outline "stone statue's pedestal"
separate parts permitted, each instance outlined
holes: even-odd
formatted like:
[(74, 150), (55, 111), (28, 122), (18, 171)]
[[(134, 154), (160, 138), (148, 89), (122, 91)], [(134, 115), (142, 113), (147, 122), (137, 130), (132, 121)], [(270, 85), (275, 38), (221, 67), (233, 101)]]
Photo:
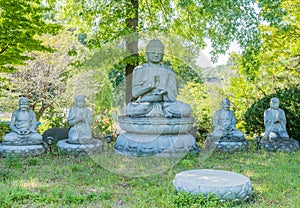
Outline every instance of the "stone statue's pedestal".
[(118, 136), (116, 143), (114, 147), (116, 152), (122, 154), (132, 156), (148, 156), (153, 155), (170, 156), (189, 152), (192, 148), (196, 148), (196, 144), (195, 139), (191, 134), (187, 133), (193, 126), (194, 119), (191, 117), (176, 118), (154, 117), (134, 117), (120, 116), (118, 119), (120, 127), (127, 132)]
[(76, 155), (80, 155), (85, 154), (89, 155), (96, 154), (102, 152), (103, 147), (103, 143), (101, 140), (93, 139), (88, 143), (81, 144), (77, 144), (69, 143), (66, 138), (66, 140), (62, 140), (57, 143), (56, 145), (58, 149), (59, 153), (63, 154)]
[(234, 152), (246, 150), (249, 148), (249, 144), (247, 140), (245, 138), (241, 139), (230, 139), (222, 138), (222, 139), (214, 137), (211, 135), (207, 135), (204, 146), (206, 147), (204, 148), (215, 150), (221, 152), (228, 152), (232, 153)]
[(219, 170), (203, 169), (197, 170), (191, 170), (182, 172), (176, 175), (175, 179), (173, 180), (173, 184), (177, 191), (181, 191), (188, 192), (194, 194), (203, 194), (205, 197), (209, 194), (214, 194), (218, 198), (225, 200), (245, 200), (251, 197), (252, 193), (252, 186), (249, 178), (243, 175), (236, 173), (228, 171)]
[(277, 139), (273, 141), (267, 141), (266, 139), (262, 139), (258, 144), (259, 148), (263, 149), (269, 152), (283, 152), (287, 153), (292, 152), (296, 152), (299, 148), (299, 143), (297, 140), (291, 139)]
[(43, 154), (46, 150), (46, 144), (25, 145), (12, 145), (0, 144), (0, 156), (3, 157), (13, 156), (28, 157), (34, 157)]

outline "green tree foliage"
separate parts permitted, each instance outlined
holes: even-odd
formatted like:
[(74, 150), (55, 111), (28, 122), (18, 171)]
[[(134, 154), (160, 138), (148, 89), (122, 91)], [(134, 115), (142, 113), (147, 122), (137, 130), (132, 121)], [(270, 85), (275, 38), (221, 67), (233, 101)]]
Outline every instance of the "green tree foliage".
[(284, 110), (286, 115), (287, 121), (287, 129), (289, 136), (296, 140), (300, 141), (300, 131), (299, 133), (300, 125), (300, 88), (296, 86), (297, 87), (293, 87), (283, 90), (279, 89), (273, 94), (268, 95), (254, 103), (246, 112), (244, 116), (246, 124), (245, 126), (247, 131), (253, 134), (261, 135), (265, 131), (264, 126), (264, 111), (270, 107), (270, 100), (273, 96), (279, 98), (280, 102), (280, 108)]
[[(62, 104), (63, 99), (61, 97), (66, 91), (67, 80), (71, 78), (76, 72), (74, 64), (78, 63), (78, 61), (83, 59), (85, 48), (71, 32), (62, 30), (57, 36), (45, 35), (41, 36), (39, 40), (47, 47), (53, 48), (56, 52), (36, 52), (26, 53), (27, 57), (32, 57), (32, 60), (27, 60), (26, 65), (18, 67), (16, 72), (6, 74), (6, 76), (8, 83), (1, 83), (6, 85), (6, 90), (2, 90), (3, 95), (1, 102), (6, 104), (8, 107), (15, 106), (12, 102), (17, 103), (18, 96), (26, 96), (30, 101), (33, 109), (37, 114), (37, 120), (41, 117), (47, 109), (56, 104), (56, 106)], [(8, 105), (10, 103), (13, 105)]]
[[(138, 12), (139, 24), (136, 31), (140, 33), (155, 31), (165, 32), (171, 34), (175, 34), (200, 46), (204, 46), (204, 38), (207, 37), (211, 39), (214, 50), (213, 54), (224, 53), (228, 48), (230, 43), (234, 40), (238, 41), (243, 49), (247, 49), (250, 46), (256, 48), (261, 43), (258, 39), (259, 32), (259, 26), (262, 20), (268, 22), (272, 25), (278, 26), (284, 13), (280, 6), (280, 0), (260, 0), (262, 1), (249, 0), (237, 1), (233, 0), (223, 1), (215, 0), (209, 1), (181, 0), (173, 1), (175, 0), (152, 1), (140, 0), (138, 3)], [(56, 18), (62, 20), (70, 27), (75, 28), (78, 33), (87, 33), (88, 37), (89, 43), (93, 45), (100, 45), (123, 36), (131, 32), (125, 22), (126, 18), (135, 16), (135, 11), (131, 1), (105, 1), (87, 0), (79, 1), (67, 0), (65, 1), (59, 1), (59, 9)]]
[(43, 17), (43, 13), (49, 10), (49, 9), (41, 5), (42, 0), (0, 0), (0, 72), (14, 70), (14, 66), (21, 65), (27, 60), (32, 59), (32, 57), (25, 54), (23, 52), (40, 51), (51, 51), (51, 48), (45, 46), (41, 44), (41, 40), (37, 37), (46, 33), (52, 34), (56, 32), (60, 28), (56, 25), (51, 23), (46, 22)]
[(192, 82), (188, 82), (185, 86), (181, 88), (179, 94), (178, 99), (189, 104), (191, 106), (192, 110), (192, 114), (195, 119), (195, 123), (197, 130), (197, 132), (201, 135), (196, 135), (198, 136), (202, 139), (204, 139), (206, 134), (210, 132), (211, 130), (212, 111), (211, 106), (211, 100), (210, 100), (208, 88), (203, 84)]
[[(240, 45), (243, 50), (243, 64), (246, 71), (250, 72), (254, 71), (259, 66), (259, 62), (255, 61), (255, 56), (259, 53), (261, 44), (259, 28), (262, 22), (278, 27), (285, 13), (280, 4), (281, 0), (241, 0), (243, 1), (229, 0), (225, 1), (215, 0), (208, 1), (204, 0), (168, 0), (154, 1), (142, 0), (136, 1), (130, 0), (112, 1), (84, 0), (80, 1), (67, 0), (63, 1), (57, 1), (57, 8), (56, 19), (63, 22), (68, 27), (72, 28), (78, 34), (87, 34), (86, 42), (91, 48), (100, 47), (123, 36), (127, 42), (131, 42), (126, 38), (128, 34), (137, 32), (140, 37), (153, 32), (157, 34), (161, 33), (177, 35), (201, 48), (205, 46), (204, 38), (208, 38), (211, 40), (213, 49), (212, 55), (216, 59), (217, 55), (224, 53), (229, 47), (230, 43), (236, 40)], [(128, 26), (128, 19), (138, 18), (138, 25), (133, 27)], [(127, 69), (125, 75), (129, 76)], [(134, 50), (130, 50), (131, 54)]]
[[(261, 50), (256, 54), (252, 56), (254, 62), (249, 62), (245, 64), (245, 57), (236, 55), (233, 55), (232, 60), (232, 69), (236, 70), (236, 74), (230, 79), (230, 88), (225, 90), (236, 107), (236, 117), (243, 122), (239, 123), (244, 129), (246, 125), (244, 121), (242, 121), (243, 115), (251, 105), (266, 96), (275, 93), (280, 89), (285, 89), (299, 83), (300, 79), (300, 58), (299, 54), (300, 48), (299, 36), (300, 24), (300, 7), (298, 6), (299, 2), (296, 0), (285, 0), (280, 3), (281, 9), (285, 11), (285, 15), (277, 25), (264, 23), (260, 28)], [(266, 13), (273, 7), (265, 8), (262, 11)], [(254, 69), (252, 71), (246, 70), (250, 68)]]
[(289, 79), (290, 76), (298, 76), (299, 78), (300, 72), (300, 12), (299, 1), (295, 0), (286, 0), (281, 3), (282, 8), (286, 11), (286, 15), (281, 23), (279, 28), (273, 27), (269, 25), (265, 25), (261, 27), (262, 34), (261, 37), (263, 44), (262, 50), (258, 58), (261, 63), (265, 66), (264, 69), (267, 70), (268, 74), (273, 74), (275, 79), (283, 79), (283, 75), (285, 79)]

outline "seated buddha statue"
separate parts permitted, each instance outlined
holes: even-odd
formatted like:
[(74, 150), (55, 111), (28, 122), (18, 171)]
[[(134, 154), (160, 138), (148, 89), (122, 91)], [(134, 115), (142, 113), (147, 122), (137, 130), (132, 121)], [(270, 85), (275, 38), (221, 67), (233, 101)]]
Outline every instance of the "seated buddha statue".
[(5, 135), (4, 138), (3, 144), (10, 145), (30, 145), (41, 144), (42, 142), (42, 137), (37, 131), (37, 124), (36, 117), (35, 113), (31, 110), (29, 108), (29, 102), (27, 98), (23, 97), (19, 99), (19, 109), (13, 112), (11, 119), (10, 126), (11, 132)]
[(159, 39), (152, 39), (146, 47), (146, 57), (147, 63), (136, 67), (133, 72), (132, 91), (132, 96), (134, 101), (128, 104), (125, 109), (125, 115), (133, 117), (190, 117), (191, 109), (189, 105), (176, 100), (177, 94), (178, 94), (177, 90), (176, 77), (173, 69), (162, 63), (164, 52), (164, 46)]

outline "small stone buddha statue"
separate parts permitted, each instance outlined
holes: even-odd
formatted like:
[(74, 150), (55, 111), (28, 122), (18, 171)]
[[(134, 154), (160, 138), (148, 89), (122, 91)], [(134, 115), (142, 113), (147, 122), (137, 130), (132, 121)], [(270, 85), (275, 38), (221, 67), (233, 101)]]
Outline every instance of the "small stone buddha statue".
[(215, 116), (213, 121), (214, 129), (212, 135), (215, 138), (240, 139), (244, 139), (244, 133), (236, 129), (236, 119), (234, 113), (230, 108), (230, 102), (228, 98), (224, 98), (222, 101), (222, 108), (217, 111), (216, 110)]
[(270, 108), (265, 111), (264, 114), (265, 135), (264, 139), (265, 138), (268, 141), (276, 140), (281, 139), (289, 139), (289, 136), (286, 129), (286, 119), (285, 112), (281, 109), (279, 107), (279, 99), (275, 97), (271, 99), (270, 104)]
[(75, 99), (75, 101), (74, 105), (69, 111), (68, 122), (71, 127), (68, 134), (68, 143), (78, 144), (81, 143), (88, 143), (92, 142), (92, 129), (91, 131), (92, 115), (90, 109), (86, 107), (85, 102), (85, 97), (82, 95), (77, 95)]
[(13, 112), (11, 119), (10, 126), (11, 132), (5, 135), (4, 138), (3, 144), (10, 145), (29, 145), (42, 144), (42, 137), (37, 131), (37, 124), (36, 117), (35, 113), (31, 110), (29, 108), (29, 102), (27, 98), (23, 97), (22, 96), (19, 100), (19, 109)]

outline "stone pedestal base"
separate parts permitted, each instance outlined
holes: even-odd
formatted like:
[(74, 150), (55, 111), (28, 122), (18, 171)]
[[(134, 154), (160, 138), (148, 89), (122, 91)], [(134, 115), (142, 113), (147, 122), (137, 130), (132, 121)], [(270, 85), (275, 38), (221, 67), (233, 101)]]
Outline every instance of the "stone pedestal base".
[(203, 194), (205, 197), (209, 194), (214, 194), (218, 198), (225, 200), (245, 200), (252, 196), (252, 186), (249, 178), (243, 175), (229, 171), (217, 170), (204, 169), (202, 170), (195, 170), (185, 171), (177, 174), (173, 182), (174, 185), (177, 191), (181, 191), (188, 192), (194, 194)]
[(279, 140), (281, 139), (274, 141), (267, 141), (263, 139), (263, 140), (260, 141), (258, 145), (259, 145), (259, 148), (263, 149), (270, 152), (285, 152), (287, 153), (292, 152), (296, 152), (299, 148), (299, 143), (297, 140), (291, 139), (285, 139)]
[(177, 154), (186, 153), (195, 146), (195, 141), (194, 137), (190, 134), (166, 135), (145, 135), (130, 133), (124, 133), (119, 136), (116, 143), (114, 147), (117, 153), (133, 156), (147, 156), (159, 154), (163, 156), (169, 156)]
[(153, 155), (164, 156), (175, 156), (197, 149), (197, 146), (194, 138), (191, 134), (187, 133), (193, 126), (194, 118), (192, 117), (173, 118), (157, 117), (136, 117), (120, 116), (118, 119), (120, 127), (127, 132), (119, 136), (114, 147), (116, 152), (122, 154), (132, 156), (149, 156)]
[(207, 149), (211, 149), (222, 152), (228, 152), (233, 153), (233, 152), (246, 150), (249, 148), (249, 144), (247, 140), (246, 139), (240, 140), (242, 139), (232, 140), (223, 140), (219, 138), (215, 138), (210, 135), (209, 134), (206, 138), (205, 144), (204, 144)]
[(27, 145), (17, 146), (0, 144), (0, 156), (3, 157), (13, 156), (28, 157), (34, 157), (43, 154), (46, 150), (46, 145), (38, 144), (40, 145)]
[(62, 140), (58, 142), (56, 146), (57, 146), (59, 152), (63, 154), (69, 154), (74, 155), (87, 154), (89, 155), (96, 154), (102, 151), (103, 148), (103, 144), (101, 140), (97, 140), (95, 139), (93, 143), (83, 144), (71, 144), (66, 141), (68, 140)]

